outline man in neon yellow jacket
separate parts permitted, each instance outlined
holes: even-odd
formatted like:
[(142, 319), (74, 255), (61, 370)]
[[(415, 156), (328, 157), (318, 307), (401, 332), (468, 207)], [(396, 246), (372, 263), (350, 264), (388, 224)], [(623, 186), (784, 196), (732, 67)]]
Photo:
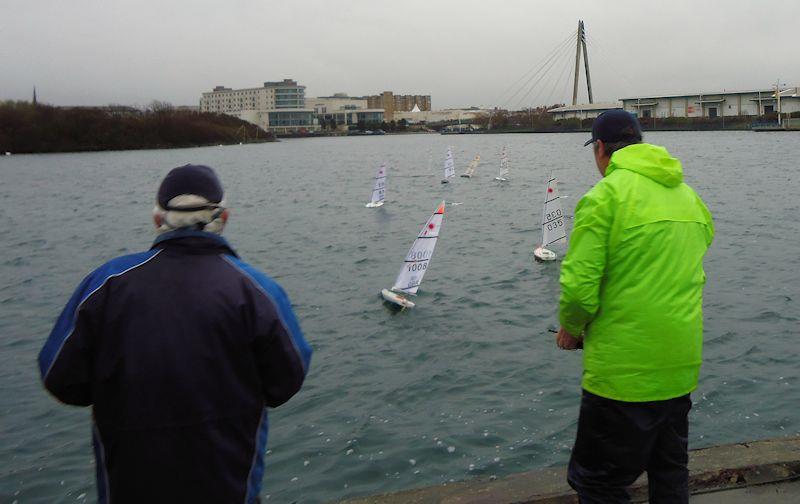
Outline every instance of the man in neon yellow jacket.
[(651, 502), (688, 502), (688, 412), (691, 407), (689, 393), (697, 387), (702, 347), (702, 292), (705, 281), (702, 260), (714, 234), (712, 217), (701, 199), (683, 180), (681, 163), (661, 147), (643, 143), (637, 118), (624, 111), (616, 110), (599, 115), (593, 126), (592, 144), (597, 165), (603, 178), (578, 202), (569, 249), (561, 268), (560, 330), (556, 342), (563, 349), (583, 348), (583, 391), (577, 436), (569, 466), (568, 480), (583, 502), (630, 502), (626, 489), (644, 470), (648, 472)]

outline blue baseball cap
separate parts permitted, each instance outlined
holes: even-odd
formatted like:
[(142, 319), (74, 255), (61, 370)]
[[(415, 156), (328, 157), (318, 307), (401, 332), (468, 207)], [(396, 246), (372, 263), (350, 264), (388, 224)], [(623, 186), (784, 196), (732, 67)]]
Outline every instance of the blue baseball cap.
[(598, 140), (605, 142), (635, 141), (639, 143), (642, 139), (642, 133), (640, 125), (636, 116), (626, 111), (619, 109), (612, 109), (604, 112), (597, 116), (592, 125), (592, 138), (584, 143), (584, 147)]

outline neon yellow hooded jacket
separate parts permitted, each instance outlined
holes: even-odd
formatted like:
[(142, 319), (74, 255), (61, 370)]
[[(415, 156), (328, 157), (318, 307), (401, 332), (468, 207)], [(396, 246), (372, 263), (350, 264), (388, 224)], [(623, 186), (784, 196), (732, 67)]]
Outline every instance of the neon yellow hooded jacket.
[(705, 281), (702, 260), (714, 234), (713, 222), (709, 211), (694, 190), (684, 183), (681, 164), (662, 147), (648, 144), (634, 144), (613, 153), (604, 177), (578, 202), (568, 252), (561, 266), (560, 324), (574, 336), (584, 333), (582, 388), (597, 395), (616, 400), (634, 402), (665, 400), (687, 394), (696, 388), (701, 360), (703, 323), (702, 318), (702, 291)]

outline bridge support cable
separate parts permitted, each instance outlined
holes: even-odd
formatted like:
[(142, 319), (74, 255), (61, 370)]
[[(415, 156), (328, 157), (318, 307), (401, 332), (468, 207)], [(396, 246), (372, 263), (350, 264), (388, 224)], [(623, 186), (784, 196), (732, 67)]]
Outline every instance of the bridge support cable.
[(535, 74), (530, 77), (528, 81), (523, 84), (512, 96), (510, 96), (506, 103), (511, 104), (511, 102), (520, 92), (525, 91), (521, 98), (517, 101), (517, 107), (522, 102), (543, 79), (547, 77), (551, 69), (555, 64), (558, 61), (564, 57), (565, 53), (568, 53), (570, 47), (570, 43), (566, 43), (550, 56), (537, 71)]
[[(567, 57), (571, 48), (569, 44), (561, 48), (559, 52), (553, 55), (553, 56), (550, 60), (548, 65), (537, 79), (528, 86), (528, 90), (526, 92), (517, 103), (517, 107), (519, 107), (546, 77), (550, 76), (550, 71), (558, 61), (568, 61)], [(540, 92), (537, 96), (542, 92)]]
[(602, 45), (593, 37), (586, 32), (586, 37), (587, 45), (592, 47), (594, 56), (600, 60), (602, 64), (602, 67), (609, 71), (606, 73), (620, 78), (625, 82), (617, 82), (623, 86), (621, 86), (626, 94), (631, 94), (636, 87), (632, 80), (625, 73), (618, 70), (622, 65), (612, 63), (612, 58)]
[[(569, 47), (559, 60), (561, 64), (560, 67), (554, 67), (559, 69), (553, 72), (556, 76), (555, 80), (548, 82), (548, 85), (539, 87), (537, 92), (530, 98), (531, 107), (542, 97), (543, 93), (549, 89), (547, 96), (541, 104), (547, 106), (552, 104), (551, 99), (556, 91), (561, 88), (559, 87), (563, 80), (568, 86), (572, 72), (572, 63), (569, 57)], [(568, 96), (565, 91), (558, 100), (564, 99)], [(564, 78), (566, 74), (566, 80)]]
[(570, 80), (572, 75), (571, 68), (572, 70), (571, 62), (567, 61), (558, 78), (552, 87), (549, 94), (545, 99), (545, 105), (549, 105), (552, 103), (551, 99), (556, 91), (562, 91), (561, 97), (566, 98), (567, 96)]
[[(498, 97), (495, 103), (502, 105), (510, 103), (518, 94), (528, 87), (530, 83), (559, 53), (563, 52), (563, 49), (570, 46), (569, 42), (576, 35), (572, 33), (554, 48), (537, 67), (534, 67), (526, 72), (502, 93)], [(517, 90), (505, 99), (502, 98), (514, 89)], [(520, 86), (518, 85), (524, 80), (526, 81)]]

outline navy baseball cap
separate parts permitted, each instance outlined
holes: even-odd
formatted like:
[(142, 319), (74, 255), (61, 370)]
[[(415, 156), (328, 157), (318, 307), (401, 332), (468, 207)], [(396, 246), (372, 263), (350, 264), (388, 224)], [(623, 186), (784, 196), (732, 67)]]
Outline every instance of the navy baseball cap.
[(592, 127), (592, 138), (583, 144), (586, 146), (598, 140), (605, 142), (636, 141), (642, 141), (642, 133), (640, 125), (637, 118), (632, 114), (619, 108), (602, 112), (594, 121)]
[[(216, 208), (223, 198), (223, 187), (215, 172), (209, 166), (188, 164), (183, 166), (172, 169), (163, 180), (158, 190), (157, 201), (160, 207), (166, 210), (191, 211)], [(191, 207), (183, 207), (173, 208), (169, 206), (170, 200), (181, 195), (195, 195), (203, 198), (210, 204)]]

